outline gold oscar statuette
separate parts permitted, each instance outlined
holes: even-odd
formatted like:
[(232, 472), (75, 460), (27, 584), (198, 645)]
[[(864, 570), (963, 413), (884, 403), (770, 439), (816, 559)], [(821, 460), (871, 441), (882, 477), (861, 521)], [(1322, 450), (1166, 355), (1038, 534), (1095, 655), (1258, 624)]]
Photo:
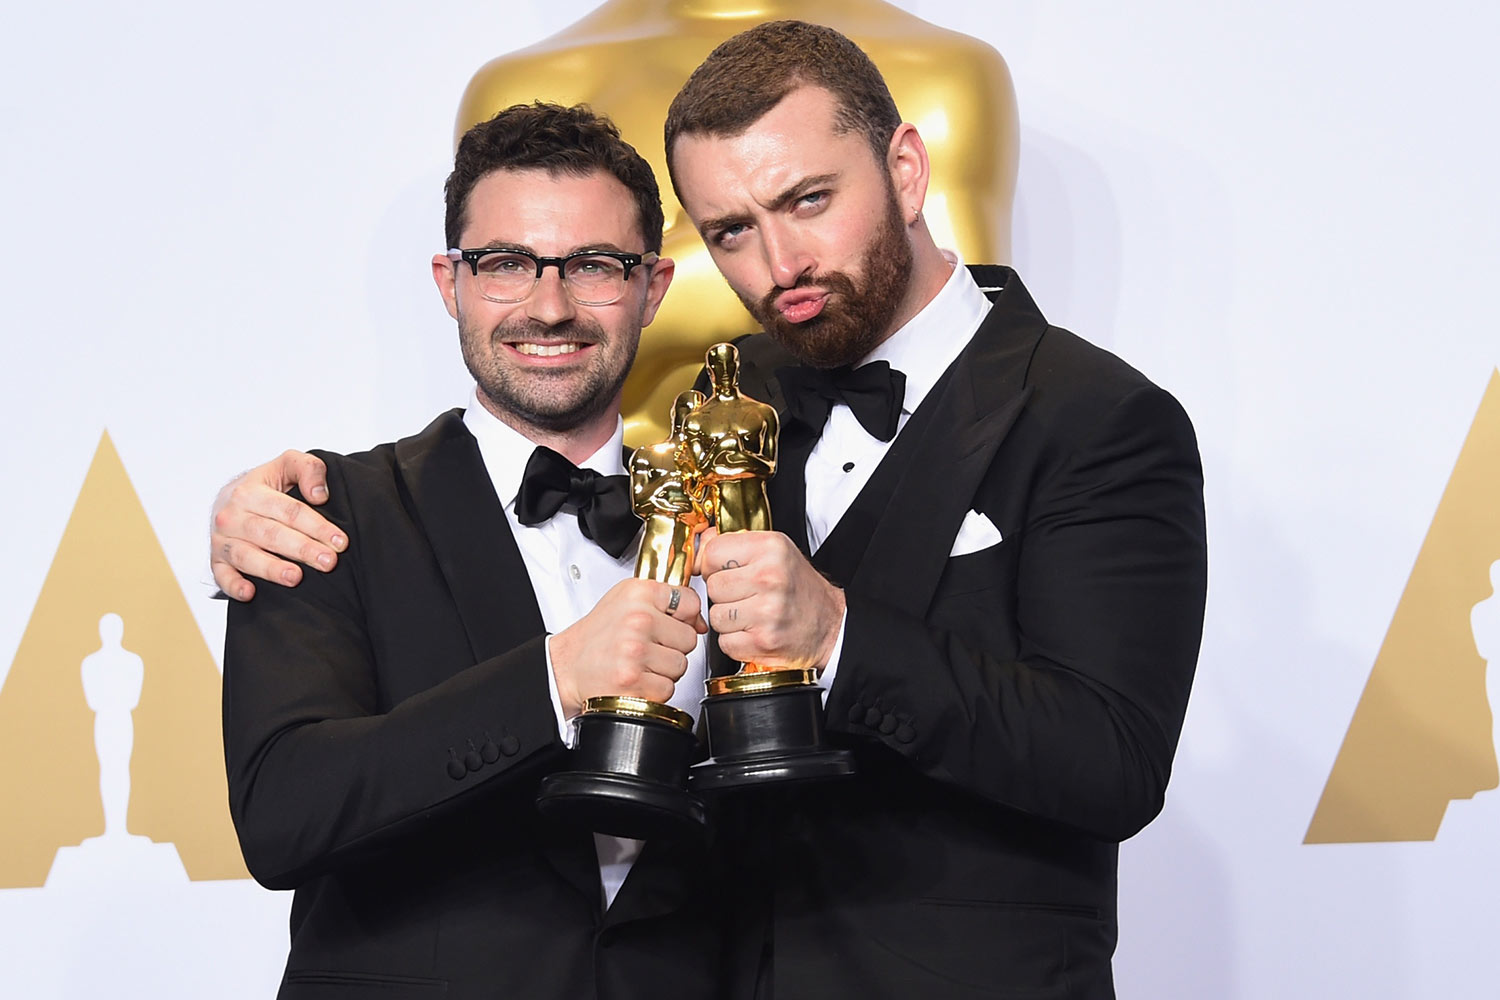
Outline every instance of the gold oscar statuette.
[[(819, 780), (851, 774), (854, 768), (850, 752), (825, 746), (822, 728), (822, 698), (815, 669), (791, 667), (764, 667), (748, 662), (732, 675), (710, 677), (706, 682), (707, 697), (702, 701), (711, 759), (693, 768), (690, 786), (695, 791), (713, 791), (744, 785), (793, 780)], [(738, 387), (739, 356), (736, 346), (722, 342), (708, 349), (705, 360), (713, 391), (682, 420), (679, 433), (685, 455), (706, 510), (720, 533), (773, 530), (766, 483), (776, 472), (779, 423), (774, 407), (744, 395)]]
[[(572, 769), (548, 776), (539, 788), (538, 807), (544, 814), (601, 833), (641, 839), (690, 834), (703, 830), (707, 818), (701, 802), (687, 791), (689, 767), (696, 750), (692, 716), (678, 708), (637, 697), (620, 695), (588, 698), (578, 716)], [(691, 579), (697, 538), (708, 523), (696, 470), (682, 436), (685, 420), (704, 397), (689, 389), (674, 400), (667, 440), (635, 449), (628, 467), (634, 512), (645, 521), (634, 576), (686, 589)]]

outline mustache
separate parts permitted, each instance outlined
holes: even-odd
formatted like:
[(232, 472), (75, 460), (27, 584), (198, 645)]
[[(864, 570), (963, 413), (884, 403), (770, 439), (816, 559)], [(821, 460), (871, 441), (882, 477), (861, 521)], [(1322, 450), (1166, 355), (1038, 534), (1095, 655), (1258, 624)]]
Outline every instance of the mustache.
[(529, 318), (508, 321), (494, 329), (492, 339), (503, 341), (562, 342), (575, 342), (589, 344), (600, 344), (606, 339), (601, 326), (590, 321), (575, 318), (555, 325), (551, 325)]

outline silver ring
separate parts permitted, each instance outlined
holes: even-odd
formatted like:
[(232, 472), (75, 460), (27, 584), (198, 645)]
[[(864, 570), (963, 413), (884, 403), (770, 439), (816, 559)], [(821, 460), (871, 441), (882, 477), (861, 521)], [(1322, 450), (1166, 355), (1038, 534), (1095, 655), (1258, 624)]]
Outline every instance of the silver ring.
[(675, 612), (679, 607), (681, 595), (681, 591), (677, 588), (672, 588), (668, 605), (666, 610), (670, 613)]

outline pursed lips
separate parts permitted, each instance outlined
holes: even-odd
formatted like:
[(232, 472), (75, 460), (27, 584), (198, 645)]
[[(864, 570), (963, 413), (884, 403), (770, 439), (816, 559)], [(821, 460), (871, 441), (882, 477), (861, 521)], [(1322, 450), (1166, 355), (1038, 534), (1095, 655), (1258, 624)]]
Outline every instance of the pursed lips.
[(799, 288), (789, 290), (776, 298), (776, 307), (786, 321), (793, 323), (800, 323), (816, 317), (822, 310), (829, 294), (826, 290), (814, 288)]

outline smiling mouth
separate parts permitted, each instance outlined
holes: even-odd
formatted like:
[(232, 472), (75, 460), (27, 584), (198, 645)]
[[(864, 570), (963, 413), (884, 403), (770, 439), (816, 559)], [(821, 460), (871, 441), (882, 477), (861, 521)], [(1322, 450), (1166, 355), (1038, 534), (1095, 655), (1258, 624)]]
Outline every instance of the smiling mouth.
[(576, 353), (582, 348), (588, 345), (577, 342), (551, 343), (519, 342), (511, 345), (518, 353), (529, 356), (550, 357)]

